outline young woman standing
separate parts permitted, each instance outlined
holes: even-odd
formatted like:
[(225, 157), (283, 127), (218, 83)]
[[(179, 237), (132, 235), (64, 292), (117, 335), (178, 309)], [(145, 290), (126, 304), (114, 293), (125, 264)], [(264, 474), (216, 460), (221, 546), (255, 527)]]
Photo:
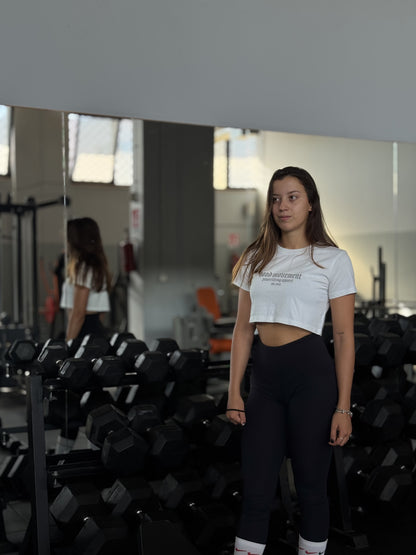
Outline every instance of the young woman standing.
[[(242, 470), (244, 489), (242, 512), (235, 545), (235, 555), (262, 555), (266, 545), (271, 507), (276, 491), (281, 463), (286, 454), (291, 458), (300, 509), (299, 554), (324, 554), (326, 548), (329, 525), (329, 509), (327, 495), (327, 479), (333, 447), (346, 445), (351, 433), (350, 398), (355, 357), (353, 323), (354, 319), (355, 287), (352, 265), (346, 252), (338, 248), (326, 231), (318, 192), (312, 176), (301, 168), (288, 167), (275, 171), (269, 184), (265, 217), (258, 237), (243, 253), (233, 272), (233, 283), (239, 287), (238, 313), (233, 335), (227, 416), (233, 422), (244, 426), (242, 441)], [(329, 307), (331, 311), (334, 339), (334, 361), (330, 356), (321, 337), (324, 320)], [(250, 354), (253, 361), (249, 395), (246, 406), (241, 396), (241, 384)]]

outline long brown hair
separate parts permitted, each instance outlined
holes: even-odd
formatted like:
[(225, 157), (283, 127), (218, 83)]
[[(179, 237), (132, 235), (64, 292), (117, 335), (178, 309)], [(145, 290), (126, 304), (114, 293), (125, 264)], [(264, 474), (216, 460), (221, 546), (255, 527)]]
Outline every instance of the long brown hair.
[(108, 291), (111, 285), (111, 277), (108, 266), (108, 262), (103, 248), (100, 231), (96, 221), (88, 217), (69, 220), (67, 224), (67, 238), (69, 253), (68, 275), (73, 282), (79, 273), (84, 280), (89, 269), (93, 270), (92, 288), (97, 291), (101, 291), (105, 283)]
[(319, 194), (314, 179), (305, 169), (289, 166), (274, 172), (268, 185), (266, 208), (258, 236), (244, 251), (233, 269), (232, 280), (234, 280), (242, 267), (247, 264), (245, 271), (248, 272), (248, 281), (251, 282), (253, 275), (262, 271), (272, 259), (275, 254), (277, 246), (281, 236), (281, 231), (275, 222), (272, 214), (273, 196), (273, 183), (288, 176), (297, 178), (304, 187), (311, 207), (305, 229), (307, 241), (311, 246), (311, 257), (314, 263), (313, 246), (337, 246), (327, 230), (321, 207)]

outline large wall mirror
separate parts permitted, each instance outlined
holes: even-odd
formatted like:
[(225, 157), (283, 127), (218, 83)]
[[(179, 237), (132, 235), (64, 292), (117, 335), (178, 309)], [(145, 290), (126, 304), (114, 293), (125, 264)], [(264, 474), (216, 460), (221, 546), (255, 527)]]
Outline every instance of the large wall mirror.
[[(16, 107), (2, 107), (0, 198), (1, 264), (0, 306), (3, 322), (28, 325), (41, 340), (62, 331), (63, 321), (52, 321), (48, 301), (53, 284), (54, 267), (65, 246), (65, 226), (68, 218), (89, 215), (99, 223), (113, 276), (121, 274), (120, 246), (128, 237), (135, 244), (136, 269), (129, 278), (129, 286), (133, 291), (130, 300), (130, 312), (140, 314), (140, 323), (133, 326), (137, 334), (174, 334), (174, 318), (185, 316), (193, 310), (196, 287), (206, 284), (215, 288), (218, 293), (222, 312), (232, 314), (236, 308), (235, 293), (229, 283), (231, 267), (243, 249), (255, 237), (262, 215), (268, 181), (275, 168), (291, 165), (305, 167), (316, 179), (328, 227), (340, 246), (350, 253), (355, 268), (358, 290), (358, 303), (367, 307), (380, 296), (380, 270), (386, 268), (385, 297), (389, 311), (410, 314), (416, 310), (416, 263), (414, 259), (416, 189), (414, 184), (416, 149), (414, 144), (302, 135), (250, 129), (210, 128), (211, 145), (201, 163), (210, 177), (209, 187), (205, 187), (206, 197), (198, 197), (198, 179), (183, 172), (178, 181), (189, 179), (197, 196), (184, 193), (173, 212), (168, 205), (163, 221), (156, 221), (161, 215), (147, 210), (143, 199), (152, 196), (157, 188), (169, 190), (169, 177), (162, 177), (156, 182), (145, 178), (146, 152), (153, 148), (149, 141), (152, 132), (138, 120), (83, 115)], [(177, 278), (174, 270), (160, 262), (166, 255), (160, 245), (181, 241), (186, 234), (200, 240), (200, 249), (206, 251), (209, 241), (213, 246), (205, 265), (199, 263), (195, 251)], [(145, 243), (151, 252), (157, 229), (169, 225), (184, 228), (182, 235), (169, 236), (169, 226), (149, 257), (159, 265), (156, 277), (150, 273), (143, 283), (141, 243)], [(186, 147), (178, 154), (176, 137), (182, 128), (194, 128), (176, 124), (165, 136), (165, 158), (181, 156), (185, 169), (187, 165)], [(184, 215), (190, 212), (201, 213), (212, 211), (212, 229), (203, 237), (197, 223), (190, 225)], [(129, 321), (123, 312), (128, 300), (120, 293), (115, 316), (108, 326), (129, 327)], [(33, 211), (29, 204), (36, 206), (36, 251), (33, 250)], [(145, 234), (142, 221), (152, 222), (154, 233)], [(33, 311), (33, 285), (37, 294), (36, 315)], [(31, 280), (34, 267), (37, 272), (37, 283)], [(188, 249), (184, 242), (181, 251)], [(162, 192), (158, 202), (163, 203)]]

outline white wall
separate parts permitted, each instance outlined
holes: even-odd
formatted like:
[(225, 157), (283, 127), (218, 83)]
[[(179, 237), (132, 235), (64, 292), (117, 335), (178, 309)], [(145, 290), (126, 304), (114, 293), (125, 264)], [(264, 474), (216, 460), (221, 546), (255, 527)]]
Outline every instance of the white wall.
[(414, 92), (416, 88), (416, 74), (414, 68), (416, 4), (413, 0), (265, 0), (139, 0), (74, 0), (67, 2), (56, 0), (4, 0), (1, 6), (0, 33), (1, 103), (89, 113), (133, 116), (145, 119), (251, 128), (323, 135), (416, 142)]
[(390, 302), (401, 300), (416, 304), (416, 264), (412, 244), (416, 241), (415, 194), (416, 146), (408, 144), (399, 143), (399, 191), (397, 213), (393, 197), (393, 144), (388, 142), (319, 137), (282, 133), (265, 132), (260, 134), (261, 142), (261, 156), (264, 178), (260, 190), (260, 209), (264, 207), (266, 191), (271, 176), (276, 169), (289, 165), (296, 165), (307, 169), (313, 176), (317, 184), (326, 221), (330, 231), (340, 246), (349, 252), (353, 261), (359, 295), (368, 300), (372, 295), (372, 270), (378, 276), (378, 246), (383, 247), (383, 258), (387, 264), (387, 297)]

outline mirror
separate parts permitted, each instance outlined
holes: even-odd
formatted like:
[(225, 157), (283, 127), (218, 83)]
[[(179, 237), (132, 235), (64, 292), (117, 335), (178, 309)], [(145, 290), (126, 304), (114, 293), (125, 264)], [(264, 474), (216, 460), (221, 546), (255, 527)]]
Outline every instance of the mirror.
[[(25, 204), (30, 197), (37, 207), (37, 241), (35, 254), (31, 242), (32, 224), (3, 211), (1, 215), (1, 309), (13, 321), (33, 322), (33, 308), (29, 290), (31, 269), (36, 265), (40, 340), (59, 333), (63, 323), (52, 329), (46, 302), (52, 290), (54, 265), (63, 247), (66, 218), (90, 215), (99, 223), (113, 275), (120, 274), (120, 246), (129, 230), (134, 246), (138, 270), (129, 276), (129, 290), (121, 288), (117, 299), (117, 326), (134, 327), (137, 334), (149, 339), (165, 334), (171, 335), (174, 316), (190, 313), (195, 302), (194, 289), (202, 284), (213, 285), (219, 292), (222, 312), (233, 313), (237, 307), (229, 281), (232, 264), (245, 246), (255, 236), (262, 214), (268, 181), (275, 168), (290, 164), (306, 167), (316, 179), (328, 227), (338, 243), (350, 253), (355, 269), (360, 300), (369, 301), (378, 294), (380, 246), (382, 260), (386, 265), (386, 299), (392, 309), (413, 311), (416, 305), (415, 262), (411, 255), (416, 231), (414, 211), (416, 193), (413, 185), (415, 145), (262, 131), (201, 128), (186, 125), (133, 121), (133, 185), (126, 187), (90, 182), (74, 182), (68, 172), (71, 162), (68, 146), (71, 141), (67, 116), (60, 112), (16, 107), (13, 111), (11, 146), (11, 174), (2, 178), (1, 204), (6, 205), (9, 194), (14, 204)], [(193, 142), (192, 130), (199, 135), (206, 154), (198, 161), (209, 175), (213, 165), (224, 168), (231, 180), (226, 189), (214, 189), (200, 178), (203, 172), (196, 169), (190, 178), (185, 171), (197, 153), (190, 155)], [(197, 219), (212, 211), (213, 240)], [(16, 241), (19, 233), (24, 255), (20, 272), (16, 259)], [(169, 197), (169, 190), (191, 180), (192, 186), (180, 188), (181, 198)], [(178, 245), (177, 257), (184, 255), (180, 268), (175, 268), (175, 259), (169, 257), (174, 245)], [(250, 137), (256, 139), (247, 155), (239, 147)], [(23, 295), (16, 295), (16, 278), (23, 275)], [(133, 320), (129, 323), (123, 311), (129, 301)], [(163, 148), (163, 161), (154, 157), (161, 144)], [(190, 212), (196, 215), (187, 228), (184, 223)], [(71, 200), (67, 207), (59, 201), (64, 195)], [(241, 175), (252, 179), (243, 189)], [(193, 237), (193, 246), (186, 243), (185, 235)], [(153, 164), (153, 173), (144, 173)], [(67, 140), (63, 143), (63, 124)], [(102, 158), (101, 170), (108, 162)], [(158, 187), (163, 194), (155, 195)]]

